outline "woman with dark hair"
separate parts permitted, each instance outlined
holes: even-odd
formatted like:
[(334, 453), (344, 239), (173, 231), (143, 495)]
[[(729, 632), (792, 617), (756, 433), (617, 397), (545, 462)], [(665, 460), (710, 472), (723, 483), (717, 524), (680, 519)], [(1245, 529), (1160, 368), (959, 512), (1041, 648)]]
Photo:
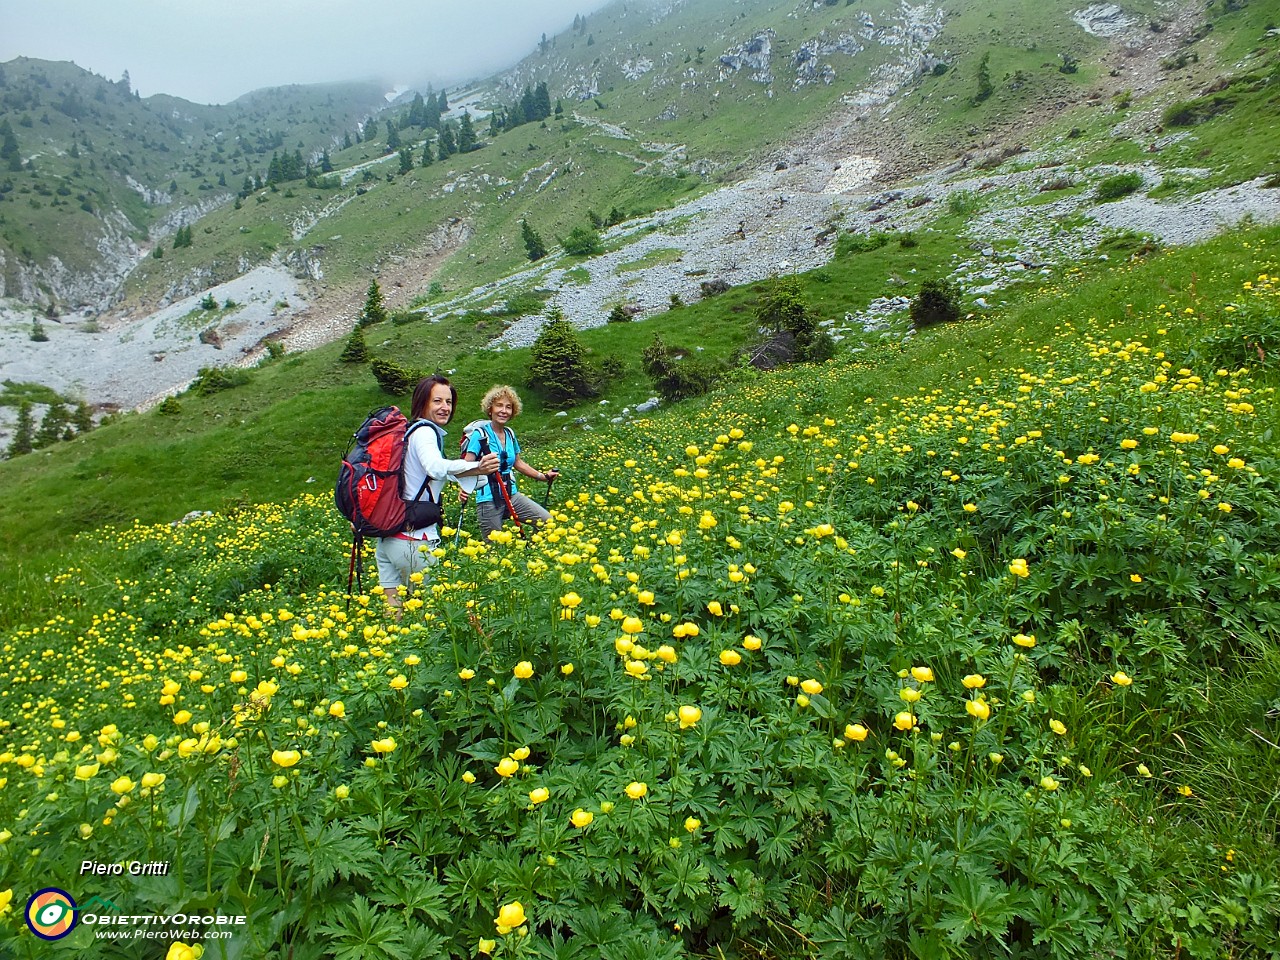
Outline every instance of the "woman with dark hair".
[[(447, 480), (484, 474), (499, 468), (499, 458), (492, 454), (475, 462), (444, 459), (445, 428), (452, 419), (457, 400), (456, 389), (447, 378), (436, 375), (422, 379), (413, 392), (409, 428), (406, 435), (401, 493), (406, 500), (414, 500), (408, 506), (409, 529), (378, 540), (375, 554), (379, 579), (388, 604), (398, 617), (402, 601), (401, 586), (407, 595), (413, 591), (413, 577), (435, 563), (433, 551), (441, 540), (433, 508), (441, 502), (443, 488)], [(415, 516), (422, 525), (415, 525)]]
[(515, 472), (539, 482), (553, 483), (559, 473), (555, 470), (540, 471), (528, 464), (521, 456), (521, 446), (508, 423), (523, 410), (521, 400), (513, 387), (499, 384), (490, 389), (482, 399), (481, 410), (490, 419), (471, 424), (463, 458), (469, 461), (483, 462), (485, 455), (497, 455), (499, 462), (498, 468), (476, 486), (477, 514), (482, 537), (487, 540), (492, 532), (500, 530), (505, 519), (514, 513), (517, 523), (530, 523), (535, 526), (549, 519), (549, 512), (534, 500), (518, 491), (514, 477)]

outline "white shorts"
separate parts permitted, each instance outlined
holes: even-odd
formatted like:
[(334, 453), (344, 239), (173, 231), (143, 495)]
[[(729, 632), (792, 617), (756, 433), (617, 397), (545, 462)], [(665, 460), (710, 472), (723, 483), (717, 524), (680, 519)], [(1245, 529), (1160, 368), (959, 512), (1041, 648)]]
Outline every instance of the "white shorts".
[(378, 538), (375, 554), (379, 583), (388, 594), (403, 585), (408, 593), (413, 593), (412, 574), (421, 571), (437, 562), (435, 556), (430, 552), (439, 546), (439, 540), (413, 540), (396, 537)]

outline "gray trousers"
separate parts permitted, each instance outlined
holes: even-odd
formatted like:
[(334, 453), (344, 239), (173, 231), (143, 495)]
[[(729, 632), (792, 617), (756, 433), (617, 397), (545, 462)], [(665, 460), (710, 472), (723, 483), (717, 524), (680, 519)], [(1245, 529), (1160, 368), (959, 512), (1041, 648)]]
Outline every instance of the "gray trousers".
[[(487, 540), (490, 534), (500, 529), (509, 514), (506, 504), (499, 493), (496, 500), (477, 503), (477, 514), (482, 538)], [(535, 525), (544, 522), (550, 518), (548, 511), (535, 501), (520, 492), (511, 496), (511, 502), (521, 523), (531, 523)]]

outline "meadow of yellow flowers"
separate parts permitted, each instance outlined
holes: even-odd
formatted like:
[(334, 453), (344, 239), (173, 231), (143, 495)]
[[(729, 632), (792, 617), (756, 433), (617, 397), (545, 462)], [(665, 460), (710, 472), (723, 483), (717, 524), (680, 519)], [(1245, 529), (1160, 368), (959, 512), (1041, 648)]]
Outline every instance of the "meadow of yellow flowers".
[[(921, 343), (744, 382), (675, 417), (574, 439), (554, 459), (580, 465), (558, 488), (553, 521), (531, 539), (447, 537), (429, 577), (394, 621), (375, 592), (346, 596), (346, 532), (326, 496), (167, 525), (117, 528), (81, 538), (88, 564), (64, 571), (56, 610), (0, 640), (0, 938), (11, 956), (44, 956), (52, 947), (28, 932), (21, 905), (44, 886), (109, 900), (125, 914), (230, 913), (248, 918), (229, 942), (192, 935), (170, 948), (237, 957), (902, 957), (1273, 956), (1280, 947), (1280, 862), (1274, 846), (1280, 582), (1274, 362), (1221, 352), (1249, 340), (1243, 319), (1278, 315), (1280, 282), (1257, 272), (1225, 303), (1169, 303), (1143, 317), (1073, 319), (1041, 343), (974, 319), (1019, 362), (979, 376), (961, 362), (952, 378), (895, 395), (860, 393), (859, 372), (901, 360)], [(60, 945), (104, 956), (145, 955), (84, 921)], [(83, 864), (166, 863), (164, 876), (96, 875)], [(941, 330), (926, 348), (946, 352), (952, 331)]]

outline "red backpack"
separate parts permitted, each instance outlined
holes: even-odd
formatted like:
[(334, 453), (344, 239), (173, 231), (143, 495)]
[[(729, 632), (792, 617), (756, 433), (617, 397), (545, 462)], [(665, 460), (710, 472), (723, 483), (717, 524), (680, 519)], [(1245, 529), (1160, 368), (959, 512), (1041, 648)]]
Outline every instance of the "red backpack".
[(390, 536), (409, 529), (416, 529), (439, 523), (443, 518), (441, 503), (431, 498), (425, 501), (421, 499), (429, 484), (428, 477), (411, 501), (402, 498), (404, 452), (408, 438), (425, 421), (418, 421), (411, 425), (396, 406), (388, 406), (372, 412), (354, 435), (352, 446), (343, 460), (335, 487), (335, 501), (339, 510), (351, 523), (357, 538)]

